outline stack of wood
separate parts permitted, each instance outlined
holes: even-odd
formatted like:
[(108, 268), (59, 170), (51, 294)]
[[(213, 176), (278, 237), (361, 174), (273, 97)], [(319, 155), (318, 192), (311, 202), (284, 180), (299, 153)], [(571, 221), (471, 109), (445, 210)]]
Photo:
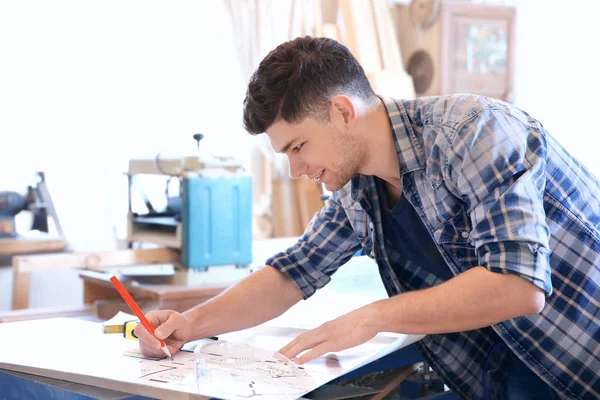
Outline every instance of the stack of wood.
[(412, 79), (405, 70), (403, 63), (402, 55), (392, 15), (392, 10), (388, 0), (328, 0), (324, 1), (316, 0), (315, 13), (315, 35), (329, 37), (346, 45), (363, 67), (372, 86), (377, 94), (385, 96), (407, 99), (413, 99), (415, 95)]

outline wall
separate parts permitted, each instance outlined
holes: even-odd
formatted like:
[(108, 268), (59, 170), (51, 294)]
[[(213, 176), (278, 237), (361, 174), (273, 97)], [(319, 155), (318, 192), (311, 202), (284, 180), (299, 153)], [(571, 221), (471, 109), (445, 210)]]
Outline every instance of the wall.
[[(24, 176), (36, 170), (45, 170), (59, 214), (69, 239), (80, 249), (114, 247), (114, 233), (124, 236), (125, 180), (123, 175), (130, 157), (153, 156), (161, 150), (172, 154), (193, 151), (192, 132), (207, 133), (206, 145), (216, 153), (247, 157), (246, 150), (250, 139), (241, 129), (241, 107), (245, 86), (240, 75), (228, 17), (222, 2), (179, 1), (174, 3), (135, 0), (131, 1), (82, 2), (74, 0), (38, 1), (0, 3), (0, 123), (2, 156), (0, 160), (0, 189), (24, 190)], [(578, 0), (569, 3), (528, 0), (494, 1), (518, 6), (515, 102), (536, 117), (594, 172), (600, 173), (600, 160), (593, 145), (596, 127), (589, 121), (596, 111), (596, 95), (600, 93), (599, 62), (592, 54), (593, 38), (600, 37), (596, 3)]]
[[(24, 190), (24, 176), (36, 170), (45, 170), (57, 208), (68, 238), (78, 250), (113, 248), (115, 228), (123, 235), (126, 201), (124, 196), (126, 161), (133, 156), (152, 156), (163, 149), (172, 152), (193, 148), (192, 132), (207, 133), (207, 144), (216, 152), (245, 157), (249, 138), (241, 129), (241, 103), (246, 86), (240, 76), (228, 18), (221, 2), (180, 1), (166, 2), (133, 0), (125, 1), (84, 2), (76, 0), (0, 2), (0, 190)], [(598, 3), (579, 0), (568, 2), (546, 2), (531, 0), (514, 0), (506, 3), (518, 5), (515, 102), (537, 118), (596, 174), (600, 176), (600, 159), (597, 155), (597, 127), (595, 123), (600, 85), (598, 59), (592, 51), (600, 34)], [(8, 302), (10, 272), (6, 271), (0, 278), (0, 296)], [(49, 305), (68, 303), (58, 291)], [(43, 287), (46, 280), (34, 275), (34, 287)], [(46, 304), (34, 299), (32, 305)]]
[(567, 2), (528, 0), (513, 0), (508, 3), (517, 5), (517, 45), (516, 50), (515, 103), (537, 118), (570, 152), (581, 160), (596, 176), (600, 177), (600, 158), (598, 152), (600, 129), (595, 122), (595, 117), (599, 113), (600, 79), (600, 59), (597, 55), (597, 40), (600, 36), (600, 4), (591, 1), (575, 0)]
[(44, 170), (66, 235), (77, 250), (114, 248), (115, 229), (124, 236), (126, 172), (128, 158), (143, 156), (152, 157), (160, 151), (170, 154), (187, 154), (196, 151), (192, 133), (203, 132), (211, 152), (247, 158), (245, 142), (251, 140), (241, 127), (241, 106), (245, 90), (240, 73), (229, 21), (223, 2), (180, 1), (176, 2), (142, 1), (121, 1), (83, 2), (75, 0), (0, 2), (0, 146), (0, 190), (25, 191), (25, 175), (37, 170)]

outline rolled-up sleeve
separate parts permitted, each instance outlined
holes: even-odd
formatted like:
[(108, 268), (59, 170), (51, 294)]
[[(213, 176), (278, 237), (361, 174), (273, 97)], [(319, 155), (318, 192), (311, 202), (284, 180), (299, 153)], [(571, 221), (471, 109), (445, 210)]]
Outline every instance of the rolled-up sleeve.
[(543, 290), (548, 296), (552, 294), (549, 241), (550, 231), (547, 225), (543, 199), (546, 180), (546, 146), (545, 133), (516, 116), (499, 109), (489, 109), (472, 116), (456, 129), (455, 133), (449, 142), (447, 162), (447, 178), (458, 194), (467, 204), (472, 225), (471, 239), (476, 247), (480, 265), (493, 272), (515, 274), (529, 281)]
[(277, 254), (267, 260), (266, 264), (277, 269), (293, 280), (303, 293), (305, 299), (314, 294), (316, 290), (324, 286), (331, 280), (331, 276), (338, 268), (349, 260), (360, 248), (360, 243), (352, 227), (342, 206), (334, 195), (319, 212), (317, 212), (296, 244), (285, 251)]

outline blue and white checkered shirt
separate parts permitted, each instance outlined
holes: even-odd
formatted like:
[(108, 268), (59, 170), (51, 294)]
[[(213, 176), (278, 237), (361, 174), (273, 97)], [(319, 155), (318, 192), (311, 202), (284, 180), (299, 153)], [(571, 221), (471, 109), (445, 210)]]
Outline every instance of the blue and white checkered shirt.
[[(540, 123), (518, 108), (490, 98), (467, 95), (422, 98), (412, 101), (384, 100), (393, 129), (403, 186), (403, 194), (415, 208), (454, 275), (480, 264), (492, 272), (516, 274), (543, 289), (548, 297), (542, 313), (520, 317), (480, 329), (459, 333), (427, 335), (417, 346), (443, 380), (456, 394), (469, 399), (503, 399), (505, 379), (503, 371), (510, 350), (561, 395), (576, 399), (600, 399), (600, 183), (585, 167), (565, 151)], [(373, 177), (360, 175), (336, 193), (315, 216), (297, 244), (265, 262), (292, 278), (307, 298), (330, 281), (330, 276), (362, 247), (378, 263), (381, 277), (390, 296), (439, 284), (441, 280), (426, 269), (414, 264), (402, 266), (397, 277), (391, 266), (399, 259), (392, 246), (386, 246), (382, 228), (380, 203)], [(499, 336), (506, 345), (496, 347)]]

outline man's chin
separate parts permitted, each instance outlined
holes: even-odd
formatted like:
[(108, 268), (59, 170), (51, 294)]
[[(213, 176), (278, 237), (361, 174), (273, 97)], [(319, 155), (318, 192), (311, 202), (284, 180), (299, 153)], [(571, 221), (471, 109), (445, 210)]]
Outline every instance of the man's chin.
[(335, 182), (331, 182), (333, 183), (325, 183), (325, 187), (328, 191), (333, 192), (337, 191), (341, 189), (345, 186), (347, 182), (345, 183)]

